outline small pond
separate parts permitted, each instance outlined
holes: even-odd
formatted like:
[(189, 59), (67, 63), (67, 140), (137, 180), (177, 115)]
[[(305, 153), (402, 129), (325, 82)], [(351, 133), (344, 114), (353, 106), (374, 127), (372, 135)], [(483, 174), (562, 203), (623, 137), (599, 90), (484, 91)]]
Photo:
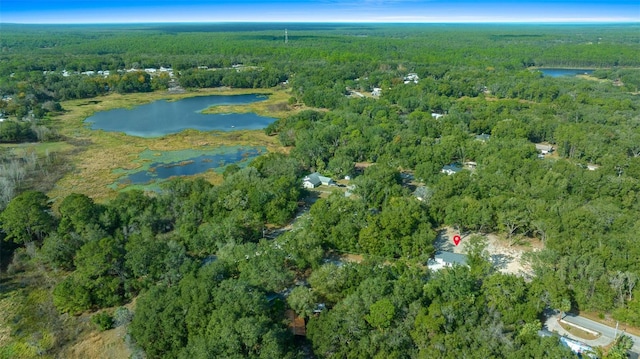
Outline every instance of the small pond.
[(139, 159), (133, 162), (141, 164), (139, 168), (132, 170), (118, 170), (114, 172), (122, 175), (112, 187), (116, 188), (123, 185), (145, 185), (156, 184), (172, 177), (179, 176), (188, 176), (203, 173), (210, 170), (222, 173), (228, 165), (235, 164), (241, 167), (245, 166), (258, 156), (266, 153), (266, 148), (262, 147), (223, 146), (218, 148), (209, 150), (182, 150), (161, 152), (146, 150), (139, 155)]
[(98, 112), (84, 121), (90, 124), (91, 129), (112, 132), (123, 132), (128, 135), (142, 137), (159, 137), (180, 132), (186, 129), (192, 129), (204, 131), (210, 131), (214, 130), (225, 131), (248, 129), (261, 129), (266, 127), (276, 119), (260, 116), (254, 113), (208, 114), (203, 114), (202, 111), (209, 107), (217, 105), (243, 105), (266, 100), (266, 96), (251, 94), (249, 95), (234, 95), (228, 96), (216, 95), (187, 98), (175, 101), (161, 100), (129, 109), (115, 109), (107, 111)]
[(562, 77), (566, 76), (587, 75), (592, 74), (594, 70), (590, 69), (577, 69), (555, 68), (541, 68), (537, 70), (542, 72), (543, 76), (548, 77)]

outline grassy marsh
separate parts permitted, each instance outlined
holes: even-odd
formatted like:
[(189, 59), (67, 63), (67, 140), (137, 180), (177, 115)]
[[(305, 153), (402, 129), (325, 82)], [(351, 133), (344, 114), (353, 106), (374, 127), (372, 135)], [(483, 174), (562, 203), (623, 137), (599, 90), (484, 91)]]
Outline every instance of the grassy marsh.
[[(290, 115), (289, 111), (270, 111), (276, 107), (284, 108), (280, 105), (290, 97), (283, 89), (233, 89), (217, 88), (198, 90), (182, 94), (169, 94), (165, 92), (141, 93), (123, 95), (115, 94), (89, 99), (67, 101), (62, 103), (65, 113), (53, 119), (58, 131), (67, 138), (67, 142), (81, 148), (81, 152), (73, 158), (73, 170), (62, 178), (48, 194), (53, 199), (60, 199), (74, 192), (83, 193), (99, 201), (108, 199), (116, 195), (117, 191), (110, 187), (121, 175), (113, 171), (117, 169), (132, 170), (142, 167), (137, 158), (144, 151), (170, 151), (196, 149), (201, 150), (212, 150), (221, 146), (245, 146), (264, 147), (269, 152), (283, 152), (287, 150), (278, 143), (277, 138), (268, 136), (261, 130), (243, 130), (227, 132), (202, 132), (194, 130), (186, 130), (179, 133), (155, 138), (147, 138), (128, 136), (123, 133), (109, 132), (90, 129), (84, 120), (96, 112), (119, 108), (129, 108), (161, 99), (174, 100), (190, 97), (217, 94), (223, 95), (260, 94), (269, 95), (267, 100), (247, 105), (233, 106), (218, 106), (208, 109), (205, 113), (253, 112), (276, 118)], [(213, 171), (209, 171), (200, 175), (213, 183), (219, 183), (222, 179), (221, 175)]]

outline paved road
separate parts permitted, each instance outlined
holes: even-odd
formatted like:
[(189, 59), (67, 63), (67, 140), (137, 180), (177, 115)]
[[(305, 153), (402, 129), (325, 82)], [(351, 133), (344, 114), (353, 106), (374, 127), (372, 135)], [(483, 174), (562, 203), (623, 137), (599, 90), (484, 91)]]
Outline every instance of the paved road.
[(547, 313), (547, 319), (545, 323), (545, 326), (548, 331), (555, 332), (561, 336), (565, 336), (572, 339), (577, 340), (593, 347), (609, 345), (613, 340), (613, 336), (609, 337), (605, 335), (602, 335), (596, 339), (592, 340), (586, 340), (576, 336), (571, 333), (567, 331), (558, 323), (559, 315), (556, 313)]
[[(603, 336), (610, 338), (615, 338), (616, 332), (615, 328), (610, 327), (583, 317), (582, 317), (569, 314), (564, 317), (565, 321), (599, 332)], [(631, 350), (636, 353), (640, 353), (640, 337), (625, 333), (625, 335), (631, 337), (634, 342), (634, 345)], [(618, 334), (622, 333), (618, 330)]]

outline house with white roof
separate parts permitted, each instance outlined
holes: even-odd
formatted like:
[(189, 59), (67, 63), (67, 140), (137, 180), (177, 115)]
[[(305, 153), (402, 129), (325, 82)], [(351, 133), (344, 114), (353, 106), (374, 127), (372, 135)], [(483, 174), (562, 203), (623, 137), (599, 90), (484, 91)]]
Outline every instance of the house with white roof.
[(461, 171), (462, 169), (462, 167), (457, 164), (454, 163), (454, 164), (447, 165), (445, 166), (441, 169), (441, 173), (447, 174), (448, 175), (452, 175)]
[(435, 254), (434, 258), (428, 260), (427, 265), (430, 270), (435, 271), (439, 270), (443, 268), (450, 267), (457, 265), (467, 266), (467, 256), (463, 254), (448, 252), (439, 252)]
[(412, 82), (416, 84), (418, 83), (419, 78), (417, 74), (415, 73), (409, 73), (408, 75), (404, 77), (404, 84), (407, 84)]

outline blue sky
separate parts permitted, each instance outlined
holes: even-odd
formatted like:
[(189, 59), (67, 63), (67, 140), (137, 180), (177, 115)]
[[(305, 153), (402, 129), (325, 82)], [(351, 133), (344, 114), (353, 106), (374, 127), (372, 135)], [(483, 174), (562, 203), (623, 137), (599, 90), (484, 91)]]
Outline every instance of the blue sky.
[(537, 0), (533, 1), (411, 0), (311, 0), (305, 1), (283, 0), (270, 1), (260, 0), (172, 0), (24, 0), (0, 0), (0, 23), (120, 23), (143, 22), (355, 22), (640, 22), (640, 0)]

